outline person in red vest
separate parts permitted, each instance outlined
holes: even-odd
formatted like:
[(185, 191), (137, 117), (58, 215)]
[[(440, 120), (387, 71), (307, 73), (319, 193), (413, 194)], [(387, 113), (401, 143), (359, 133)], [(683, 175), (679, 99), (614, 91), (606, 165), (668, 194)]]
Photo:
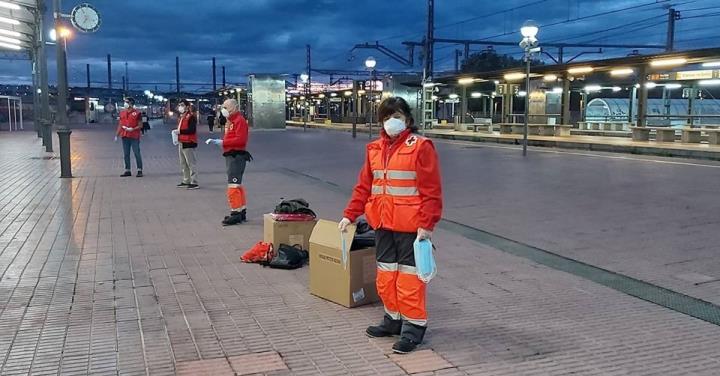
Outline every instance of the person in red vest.
[(179, 119), (178, 128), (172, 131), (177, 135), (178, 140), (179, 156), (183, 177), (182, 182), (176, 186), (179, 188), (194, 189), (200, 188), (197, 182), (196, 155), (195, 151), (197, 147), (197, 119), (192, 109), (191, 103), (185, 99), (180, 102), (177, 108), (179, 115)]
[(229, 216), (226, 216), (222, 222), (223, 226), (235, 225), (247, 221), (246, 208), (246, 193), (242, 183), (247, 161), (248, 162), (252, 160), (251, 154), (246, 151), (249, 131), (248, 123), (239, 110), (238, 102), (233, 99), (228, 99), (223, 104), (221, 110), (222, 115), (227, 119), (224, 131), (224, 135), (223, 139), (207, 139), (206, 144), (212, 143), (222, 147), (224, 156), (226, 160), (227, 178), (228, 176), (227, 198), (231, 211)]
[(371, 337), (384, 337), (399, 335), (399, 339), (393, 346), (393, 351), (402, 354), (412, 352), (423, 340), (427, 328), (426, 285), (418, 277), (415, 270), (414, 243), (415, 239), (429, 239), (436, 224), (441, 219), (442, 205), (441, 178), (438, 157), (433, 144), (429, 139), (418, 135), (410, 107), (404, 99), (397, 97), (388, 97), (379, 105), (378, 117), (383, 123), (380, 138), (367, 144), (365, 164), (360, 171), (357, 184), (338, 227), (344, 233), (348, 226), (364, 213), (371, 228), (376, 230), (377, 289), (384, 306), (385, 314), (380, 325), (367, 327), (366, 334)]
[(135, 100), (129, 97), (124, 99), (124, 108), (120, 113), (120, 119), (116, 133), (115, 140), (117, 141), (118, 137), (122, 138), (125, 171), (120, 177), (127, 177), (132, 176), (131, 170), (130, 150), (134, 152), (137, 169), (137, 177), (143, 177), (143, 168), (142, 159), (140, 151), (140, 142), (142, 125), (141, 118), (141, 113), (134, 106)]

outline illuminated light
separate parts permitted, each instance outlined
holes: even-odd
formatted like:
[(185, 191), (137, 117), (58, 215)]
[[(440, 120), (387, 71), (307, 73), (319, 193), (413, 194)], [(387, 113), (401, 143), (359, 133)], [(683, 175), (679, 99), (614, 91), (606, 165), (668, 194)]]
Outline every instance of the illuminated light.
[(170, 116), (174, 116), (174, 112), (173, 111), (169, 111), (168, 114)]
[(358, 89), (358, 94), (362, 95), (366, 93), (367, 92), (363, 89), (359, 90)]
[(20, 50), (23, 49), (19, 46), (14, 44), (4, 43), (6, 42), (0, 42), (0, 47), (5, 48), (16, 50)]
[(365, 60), (365, 64), (366, 68), (371, 69), (375, 68), (377, 62), (373, 56), (369, 57)]
[(438, 100), (438, 97), (434, 95), (432, 96), (432, 100)]
[(448, 96), (451, 99), (457, 99), (459, 97), (458, 94), (453, 93)]
[(9, 36), (14, 37), (21, 37), (21, 33), (15, 31), (3, 29), (0, 29), (0, 34)]
[(711, 86), (720, 85), (720, 79), (713, 79), (711, 80), (702, 80), (698, 82), (700, 84), (698, 85), (707, 86)]
[(305, 73), (304, 73), (300, 75), (301, 81), (303, 82), (307, 82), (309, 78), (309, 75)]
[(618, 69), (613, 70), (609, 73), (613, 76), (624, 76), (629, 75), (634, 73), (634, 70), (630, 68), (620, 68)]
[(585, 66), (581, 67), (577, 67), (568, 69), (568, 73), (572, 74), (576, 74), (589, 73), (594, 71), (594, 68), (589, 66)]
[(337, 95), (337, 93), (333, 93), (335, 92), (331, 93), (330, 94), (331, 97), (336, 97)]
[(1, 17), (0, 15), (0, 22), (9, 24), (14, 25), (20, 25), (20, 22), (17, 20), (4, 17)]
[(304, 100), (307, 98), (305, 96), (301, 96), (300, 99), (300, 100)]
[(554, 87), (552, 90), (552, 92), (556, 94), (560, 94), (563, 93), (563, 88), (559, 87)]
[(20, 45), (23, 42), (17, 39), (3, 36), (2, 36), (0, 36), (0, 41), (8, 43)]
[(526, 77), (527, 76), (523, 73), (509, 73), (505, 75), (504, 76), (505, 80), (511, 81), (516, 80), (522, 79)]
[(461, 78), (458, 80), (458, 84), (462, 85), (466, 85), (471, 84), (476, 80), (473, 78)]
[(478, 92), (473, 92), (472, 94), (471, 92), (471, 97), (474, 98), (478, 98), (482, 97), (482, 94)]
[(682, 65), (686, 63), (688, 59), (684, 58), (673, 58), (671, 59), (662, 59), (651, 61), (650, 65), (654, 67), (662, 67), (671, 66)]
[(59, 30), (59, 35), (63, 38), (68, 38), (72, 35), (72, 31), (68, 28), (62, 27)]
[[(716, 61), (712, 62), (707, 62), (702, 64), (703, 67), (720, 67), (720, 61)], [(0, 32), (2, 31), (1, 29)]]
[(537, 25), (534, 21), (530, 20), (527, 20), (523, 25), (520, 30), (522, 36), (526, 38), (535, 38), (539, 30), (538, 26)]
[(548, 74), (543, 77), (543, 80), (548, 82), (552, 81), (556, 81), (558, 77), (557, 76), (557, 75), (552, 74)]
[(682, 87), (682, 85), (677, 83), (669, 83), (671, 84), (667, 84), (664, 86), (668, 89), (678, 89)]
[(634, 87), (636, 88), (640, 88), (640, 84), (635, 84)]
[(351, 96), (353, 94), (352, 91), (345, 91), (344, 94), (346, 96)]
[(588, 92), (594, 92), (601, 91), (602, 89), (602, 87), (598, 85), (588, 85), (585, 87), (585, 91)]
[(657, 84), (654, 82), (647, 82), (645, 85), (645, 87), (649, 89), (653, 89), (653, 88), (657, 87)]
[(613, 88), (612, 86), (612, 91), (614, 92), (618, 92), (622, 90), (622, 88), (620, 87), (614, 86)]
[(497, 96), (497, 92), (492, 92), (491, 95), (494, 96), (492, 97)]
[(321, 99), (325, 98), (325, 94), (321, 94), (323, 93), (319, 94), (319, 98)]
[(382, 101), (380, 99), (376, 99), (375, 101), (376, 103), (380, 103)]
[(10, 3), (6, 1), (0, 1), (0, 7), (13, 10), (20, 10), (21, 8), (18, 4)]
[(525, 91), (519, 91), (517, 95), (520, 97), (525, 97), (527, 94), (527, 92)]
[(498, 85), (499, 83), (500, 85), (500, 81), (498, 80), (494, 80), (494, 84)]

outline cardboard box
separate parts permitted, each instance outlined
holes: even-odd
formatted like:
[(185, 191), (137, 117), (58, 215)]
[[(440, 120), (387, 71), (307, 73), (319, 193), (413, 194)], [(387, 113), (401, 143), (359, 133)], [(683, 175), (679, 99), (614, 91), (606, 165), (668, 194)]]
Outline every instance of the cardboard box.
[(271, 243), (277, 248), (280, 244), (294, 245), (298, 244), (302, 246), (305, 251), (309, 249), (310, 236), (317, 221), (275, 221), (270, 214), (264, 214), (264, 241)]
[(315, 227), (310, 238), (310, 292), (314, 295), (350, 308), (372, 303), (378, 301), (375, 283), (376, 269), (376, 261), (375, 248), (369, 248), (351, 251), (345, 266), (342, 261), (342, 240), (344, 236), (346, 245), (349, 249), (355, 234), (355, 226), (349, 226), (347, 234), (340, 234), (336, 222), (320, 220)]

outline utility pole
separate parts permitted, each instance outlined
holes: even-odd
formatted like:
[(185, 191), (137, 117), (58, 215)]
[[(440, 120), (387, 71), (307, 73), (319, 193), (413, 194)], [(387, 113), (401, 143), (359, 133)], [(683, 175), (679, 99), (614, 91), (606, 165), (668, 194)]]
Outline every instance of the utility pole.
[(680, 18), (680, 12), (676, 11), (673, 7), (668, 10), (668, 24), (666, 44), (666, 51), (673, 51), (674, 47), (675, 21)]
[(86, 123), (87, 125), (90, 121), (90, 91), (91, 87), (90, 68), (90, 64), (86, 64), (86, 77), (87, 83), (85, 101), (85, 113)]
[(212, 59), (212, 77), (213, 87), (213, 91), (216, 91), (217, 89), (216, 74), (216, 59), (214, 56)]
[(125, 89), (126, 93), (128, 90), (129, 92), (130, 80), (128, 69), (128, 64), (126, 60), (125, 65)]
[(107, 54), (107, 67), (108, 85), (108, 89), (112, 89), (112, 70), (111, 55), (109, 54)]
[(433, 67), (434, 59), (433, 55), (434, 39), (434, 0), (428, 0), (428, 4), (427, 33), (425, 43), (425, 58), (424, 81), (432, 81), (433, 73)]
[(180, 57), (176, 56), (176, 93), (179, 94), (180, 92), (180, 73), (179, 58)]
[(223, 89), (226, 85), (226, 73), (225, 66), (222, 66), (222, 83)]
[(306, 119), (304, 122), (304, 126), (303, 130), (306, 131), (307, 125), (306, 127), (307, 120), (309, 120), (311, 115), (310, 111), (313, 101), (311, 97), (311, 84), (312, 80), (311, 71), (311, 47), (308, 43), (306, 46), (306, 55), (307, 63), (306, 61), (307, 76), (308, 78), (305, 84), (306, 112), (307, 111), (306, 115)]
[(462, 51), (457, 49), (455, 51), (455, 73), (458, 73), (460, 70), (460, 56), (462, 55)]

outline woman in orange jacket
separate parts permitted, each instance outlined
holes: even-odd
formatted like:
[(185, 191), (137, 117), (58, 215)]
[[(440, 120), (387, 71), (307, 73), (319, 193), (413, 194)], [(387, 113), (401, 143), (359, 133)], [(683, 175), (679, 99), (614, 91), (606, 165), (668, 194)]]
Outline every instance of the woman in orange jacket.
[(361, 215), (365, 214), (368, 222), (376, 231), (377, 289), (386, 311), (380, 325), (367, 327), (366, 334), (371, 337), (383, 337), (400, 335), (400, 339), (394, 344), (393, 349), (396, 353), (410, 353), (422, 342), (427, 327), (426, 286), (416, 275), (413, 244), (416, 239), (429, 239), (436, 224), (441, 218), (442, 206), (441, 180), (438, 157), (433, 144), (429, 139), (416, 134), (417, 130), (408, 104), (403, 98), (389, 97), (379, 105), (378, 118), (384, 123), (380, 138), (367, 144), (365, 163), (359, 174), (358, 180), (339, 226), (342, 232)]

